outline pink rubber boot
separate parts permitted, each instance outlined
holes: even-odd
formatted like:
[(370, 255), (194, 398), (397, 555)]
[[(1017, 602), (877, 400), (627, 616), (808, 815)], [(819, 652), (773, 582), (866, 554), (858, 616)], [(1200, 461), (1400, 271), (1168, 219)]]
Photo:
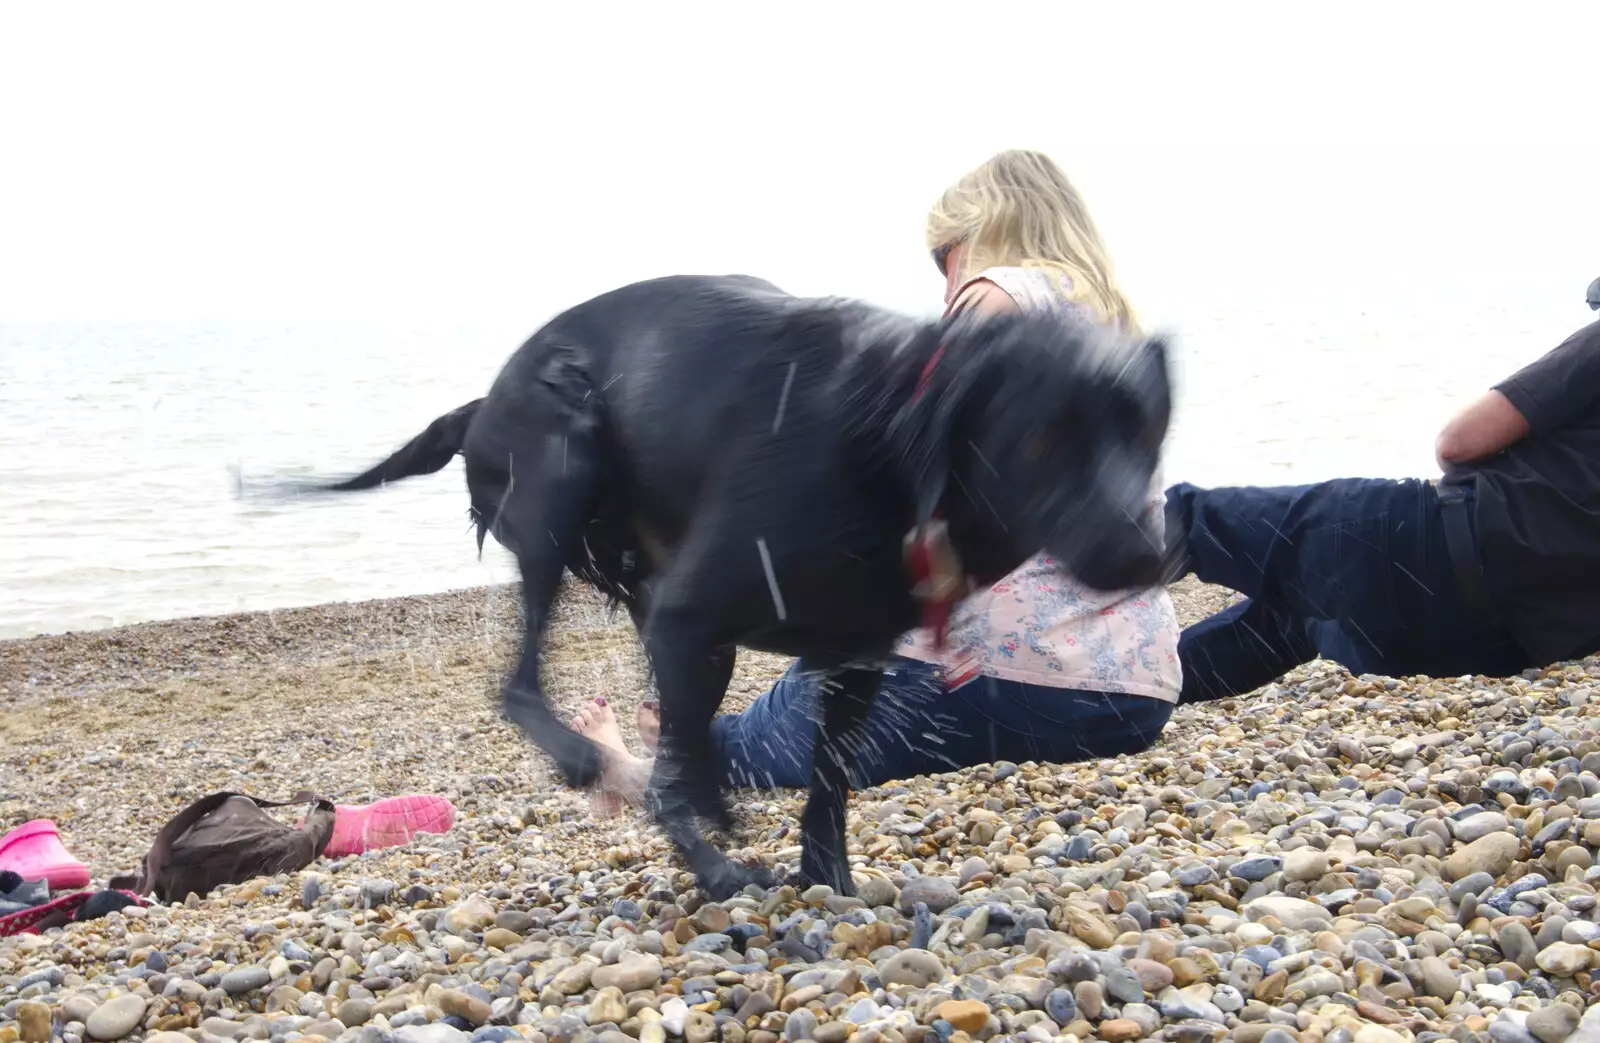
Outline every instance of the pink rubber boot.
[(70, 855), (62, 843), (56, 824), (48, 819), (37, 819), (26, 822), (0, 837), (0, 870), (13, 870), (25, 880), (44, 880), (51, 891), (69, 891), (87, 886), (91, 878), (88, 867)]
[(364, 806), (337, 805), (333, 834), (322, 856), (337, 858), (361, 853), (368, 850), (408, 844), (418, 833), (445, 833), (452, 827), (455, 814), (454, 805), (444, 797), (432, 795), (408, 795), (386, 798)]

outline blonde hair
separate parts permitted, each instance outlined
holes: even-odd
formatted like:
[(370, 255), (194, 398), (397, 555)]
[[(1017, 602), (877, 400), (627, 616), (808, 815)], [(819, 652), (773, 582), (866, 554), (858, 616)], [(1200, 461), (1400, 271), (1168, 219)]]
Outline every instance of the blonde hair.
[(1054, 269), (1070, 279), (1070, 296), (1095, 312), (1102, 320), (1130, 331), (1137, 329), (1137, 316), (1116, 282), (1109, 254), (1079, 193), (1058, 165), (1044, 154), (1030, 150), (1009, 150), (999, 153), (959, 179), (933, 204), (925, 223), (926, 246), (931, 251), (956, 242), (964, 244), (962, 278), (996, 265)]

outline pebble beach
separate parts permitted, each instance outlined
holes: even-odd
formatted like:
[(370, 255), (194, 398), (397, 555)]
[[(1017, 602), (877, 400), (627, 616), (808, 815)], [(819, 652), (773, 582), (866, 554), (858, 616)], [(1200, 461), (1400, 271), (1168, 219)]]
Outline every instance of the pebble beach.
[[(0, 941), (0, 1042), (242, 1040), (437, 1043), (523, 1039), (535, 1043), (967, 1043), (972, 1040), (1237, 1043), (1600, 1043), (1600, 659), (1510, 678), (1361, 678), (1318, 662), (1251, 696), (1180, 709), (1155, 747), (1138, 755), (1078, 764), (993, 764), (855, 793), (848, 823), (857, 896), (787, 887), (705, 903), (659, 834), (632, 813), (599, 822), (499, 712), (497, 689), (520, 640), (514, 588), (499, 587), (396, 600), (185, 620), (0, 643), (0, 828), (49, 817), (98, 881), (135, 867), (159, 827), (193, 798), (224, 788), (279, 800), (305, 788), (346, 804), (402, 793), (443, 793), (459, 810), (451, 832), (193, 898)], [(547, 640), (547, 689), (569, 712), (597, 694), (614, 701), (627, 735), (646, 677), (630, 624), (584, 590), (567, 590)], [(788, 868), (797, 861), (800, 792), (736, 793), (734, 856)], [(742, 652), (725, 710), (749, 703), (788, 663)], [(1227, 593), (1182, 583), (1172, 593), (1185, 624), (1228, 603)]]

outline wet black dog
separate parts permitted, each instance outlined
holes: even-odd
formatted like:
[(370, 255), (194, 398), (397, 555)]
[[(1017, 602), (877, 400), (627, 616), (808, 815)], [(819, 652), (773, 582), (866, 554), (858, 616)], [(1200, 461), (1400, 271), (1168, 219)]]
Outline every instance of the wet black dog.
[(895, 640), (921, 621), (903, 544), (908, 532), (939, 519), (966, 573), (981, 585), (996, 581), (1043, 548), (1091, 587), (1122, 590), (1159, 581), (1162, 554), (1146, 504), (1171, 410), (1166, 348), (1159, 340), (1123, 341), (1094, 328), (1039, 314), (917, 322), (856, 301), (795, 298), (754, 277), (682, 277), (636, 283), (589, 300), (552, 319), (512, 356), (487, 395), (442, 417), (388, 459), (358, 477), (317, 488), (352, 491), (438, 470), (463, 453), (473, 517), (520, 561), (527, 631), (519, 665), (503, 689), (505, 711), (560, 765), (570, 786), (590, 786), (601, 774), (598, 750), (554, 715), (539, 684), (539, 643), (564, 567), (627, 606), (644, 642), (659, 687), (662, 734), (649, 803), (705, 891), (718, 898), (772, 877), (765, 869), (736, 865), (704, 839), (695, 818), (726, 827), (729, 817), (713, 771), (709, 728), (730, 680), (736, 645), (790, 655), (827, 674), (803, 829), (801, 879), (853, 894), (845, 847), (845, 811), (854, 744)]

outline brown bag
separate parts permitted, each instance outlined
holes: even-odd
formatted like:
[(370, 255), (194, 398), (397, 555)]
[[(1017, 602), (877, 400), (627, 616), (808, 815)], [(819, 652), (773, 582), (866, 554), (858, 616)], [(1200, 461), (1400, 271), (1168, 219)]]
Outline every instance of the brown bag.
[[(191, 893), (203, 898), (214, 888), (262, 876), (301, 870), (319, 857), (333, 834), (335, 811), (333, 803), (304, 790), (288, 801), (271, 801), (226, 791), (207, 795), (188, 806), (165, 825), (142, 860), (139, 872), (111, 879), (108, 887), (130, 890), (142, 896), (152, 894), (163, 903), (183, 900)], [(261, 809), (265, 807), (280, 807), (310, 802), (315, 806), (298, 828), (287, 827)]]

